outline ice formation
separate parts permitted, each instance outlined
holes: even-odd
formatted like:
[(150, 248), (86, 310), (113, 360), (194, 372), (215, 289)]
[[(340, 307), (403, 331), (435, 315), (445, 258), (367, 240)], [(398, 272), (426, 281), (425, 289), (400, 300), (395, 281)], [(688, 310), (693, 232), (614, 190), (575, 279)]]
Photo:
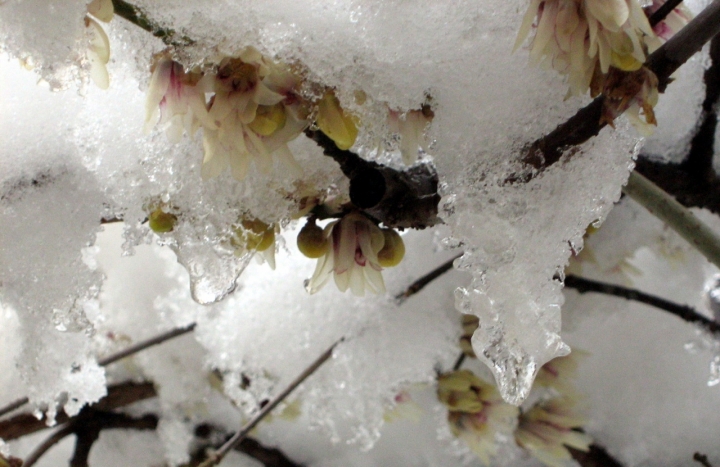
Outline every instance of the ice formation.
[[(269, 174), (251, 168), (249, 176), (236, 181), (227, 170), (208, 180), (202, 178), (203, 146), (200, 138), (189, 135), (171, 143), (160, 130), (144, 135), (145, 106), (152, 56), (166, 48), (160, 40), (118, 17), (103, 26), (110, 40), (109, 89), (103, 92), (88, 83), (92, 67), (87, 58), (86, 2), (25, 1), (0, 3), (0, 79), (9, 96), (0, 103), (0, 184), (2, 305), (16, 312), (23, 343), (17, 360), (29, 398), (52, 413), (59, 402), (69, 414), (104, 395), (106, 376), (92, 355), (117, 346), (107, 333), (124, 334), (131, 342), (172, 326), (198, 321), (196, 335), (177, 346), (193, 348), (183, 359), (173, 361), (174, 347), (135, 358), (140, 373), (158, 380), (164, 417), (160, 436), (172, 453), (186, 440), (181, 417), (193, 417), (208, 395), (208, 377), (220, 375), (225, 394), (247, 415), (328, 345), (345, 335), (331, 366), (320, 371), (314, 384), (301, 393), (310, 414), (337, 439), (350, 439), (368, 447), (377, 437), (386, 401), (405, 383), (433, 379), (433, 366), (451, 360), (455, 312), (447, 313), (447, 297), (429, 298), (416, 310), (398, 308), (385, 297), (355, 299), (328, 289), (307, 297), (301, 281), (312, 274), (312, 264), (295, 250), (292, 220), (304, 190), (323, 191), (328, 197), (346, 195), (349, 183), (340, 170), (313, 142), (302, 136), (289, 145), (303, 173), (301, 180), (278, 164)], [(491, 368), (504, 399), (519, 405), (528, 394), (537, 370), (546, 362), (570, 351), (561, 338), (562, 274), (571, 254), (581, 251), (587, 226), (602, 222), (619, 196), (641, 141), (623, 120), (573, 151), (544, 172), (531, 174), (520, 160), (523, 149), (573, 114), (588, 99), (577, 97), (564, 100), (568, 86), (552, 72), (529, 67), (526, 49), (511, 53), (526, 2), (519, 0), (465, 0), (451, 3), (349, 0), (326, 4), (280, 0), (232, 4), (169, 0), (136, 2), (150, 18), (195, 42), (176, 51), (174, 58), (188, 67), (207, 65), (207, 60), (236, 54), (250, 46), (279, 61), (302, 64), (313, 82), (334, 89), (341, 105), (358, 117), (360, 134), (354, 149), (364, 157), (399, 167), (408, 150), (388, 135), (387, 108), (404, 114), (430, 101), (435, 115), (419, 163), (433, 162), (440, 177), (446, 246), (462, 248), (455, 300), (458, 311), (479, 316), (481, 325), (472, 340), (475, 353)], [(177, 215), (177, 224), (158, 241), (172, 250), (189, 275), (165, 270), (167, 256), (138, 270), (154, 271), (151, 284), (132, 298), (111, 276), (104, 281), (91, 249), (102, 220), (124, 219), (125, 254), (158, 240), (143, 221), (158, 206)], [(287, 244), (277, 243), (277, 271), (251, 263), (252, 253), (232, 243), (239, 223), (250, 218), (283, 228)], [(386, 278), (388, 290), (398, 290), (431, 266), (429, 259), (412, 259), (412, 249), (430, 250), (429, 234), (409, 234), (407, 262)], [(682, 112), (697, 116), (701, 60), (695, 61), (670, 105), (673, 109), (691, 88), (693, 97)], [(650, 140), (650, 153), (682, 152), (676, 136), (691, 130), (676, 126), (677, 134)], [(186, 381), (173, 379), (173, 369), (194, 369)], [(15, 58), (38, 74), (19, 69)], [(518, 181), (520, 175), (534, 175), (529, 182)]]

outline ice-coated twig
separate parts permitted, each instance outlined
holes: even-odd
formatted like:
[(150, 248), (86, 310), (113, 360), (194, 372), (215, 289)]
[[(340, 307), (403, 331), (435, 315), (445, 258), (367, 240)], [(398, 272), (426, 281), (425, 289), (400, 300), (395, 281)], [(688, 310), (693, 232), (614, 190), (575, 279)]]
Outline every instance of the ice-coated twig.
[(434, 269), (418, 279), (411, 284), (402, 292), (395, 296), (395, 300), (398, 305), (400, 305), (411, 296), (417, 293), (430, 283), (453, 268), (454, 261), (463, 255), (459, 254)]
[(664, 222), (686, 240), (712, 263), (720, 268), (720, 237), (709, 227), (671, 196), (649, 180), (634, 170), (630, 175), (627, 185), (623, 188), (623, 192), (645, 207), (653, 215)]
[[(195, 329), (197, 323), (192, 323), (186, 327), (175, 328), (140, 342), (122, 350), (98, 360), (98, 365), (102, 367), (109, 365), (117, 361), (142, 351), (146, 349), (191, 332)], [(23, 406), (30, 401), (26, 396), (11, 403), (0, 409), (0, 417), (17, 409)]]
[(195, 41), (186, 36), (178, 36), (176, 32), (172, 29), (163, 27), (151, 19), (139, 8), (123, 0), (112, 0), (115, 14), (123, 18), (141, 28), (149, 32), (156, 37), (160, 38), (165, 44), (178, 47), (192, 45)]
[(663, 310), (676, 316), (688, 322), (698, 324), (708, 331), (714, 334), (720, 334), (720, 323), (714, 321), (704, 316), (691, 307), (678, 304), (662, 298), (633, 289), (621, 286), (588, 279), (572, 275), (567, 275), (564, 281), (565, 287), (576, 290), (582, 294), (591, 292), (614, 296), (638, 302)]
[(332, 356), (334, 348), (345, 339), (343, 338), (334, 343), (281, 392), (269, 402), (247, 423), (231, 438), (216, 451), (209, 454), (208, 458), (198, 467), (209, 467), (214, 466), (221, 462), (225, 455), (236, 447), (258, 423), (264, 419), (268, 414), (303, 382), (325, 363)]
[[(605, 97), (601, 95), (551, 132), (532, 143), (529, 147), (523, 161), (536, 171), (517, 178), (508, 182), (526, 182), (559, 161), (568, 148), (579, 145), (596, 136), (607, 123), (602, 118)], [(720, 0), (714, 0), (705, 9), (650, 56), (645, 65), (657, 75), (659, 81), (658, 90), (663, 93), (670, 80), (670, 76), (707, 42), (720, 32)]]
[(98, 360), (98, 364), (103, 367), (122, 359), (142, 351), (146, 349), (191, 332), (195, 329), (197, 323), (192, 323), (184, 327), (175, 328), (163, 333), (133, 345), (127, 348)]
[(31, 452), (26, 458), (21, 467), (31, 467), (52, 447), (63, 439), (73, 433), (73, 427), (69, 425), (58, 430), (46, 439)]

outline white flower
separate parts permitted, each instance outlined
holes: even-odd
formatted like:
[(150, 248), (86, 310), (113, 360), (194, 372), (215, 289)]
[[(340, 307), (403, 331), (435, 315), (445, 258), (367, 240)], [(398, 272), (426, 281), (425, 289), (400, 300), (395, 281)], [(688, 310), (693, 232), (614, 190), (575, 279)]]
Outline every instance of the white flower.
[(487, 383), (468, 370), (460, 370), (441, 375), (438, 379), (438, 398), (448, 409), (448, 420), (451, 430), (455, 436), (463, 440), (485, 465), (490, 465), (490, 459), (496, 452), (495, 438), (497, 433), (510, 434), (519, 410), (516, 406), (505, 403), (494, 385)]
[(530, 58), (533, 63), (543, 63), (568, 77), (569, 95), (581, 95), (587, 91), (597, 67), (602, 74), (607, 74), (611, 66), (627, 71), (638, 70), (645, 60), (645, 55), (641, 41), (643, 37), (654, 35), (646, 16), (637, 0), (532, 0), (519, 31), (515, 47), (519, 47), (528, 35), (537, 15), (536, 33), (530, 46)]
[(272, 154), (276, 155), (295, 176), (301, 175), (302, 171), (286, 144), (298, 136), (307, 125), (306, 115), (302, 110), (303, 103), (295, 91), (301, 82), (283, 67), (266, 59), (255, 49), (248, 48), (236, 58), (226, 58), (221, 61), (216, 75), (206, 75), (204, 80), (215, 94), (210, 103), (209, 117), (213, 122), (213, 128), (205, 128), (204, 135), (205, 156), (203, 161), (202, 174), (205, 179), (217, 176), (229, 165), (234, 178), (241, 181), (247, 174), (252, 160), (263, 174), (270, 172), (273, 165)]
[(178, 142), (184, 131), (191, 135), (195, 133), (201, 125), (208, 130), (214, 128), (214, 124), (208, 116), (204, 88), (201, 82), (202, 74), (194, 71), (186, 71), (182, 65), (172, 60), (167, 53), (162, 53), (155, 57), (146, 103), (146, 119), (145, 132), (149, 131), (156, 123), (165, 128), (169, 139), (173, 142)]
[(85, 18), (85, 23), (87, 30), (89, 42), (87, 53), (87, 57), (90, 64), (90, 76), (94, 83), (101, 89), (107, 89), (109, 86), (109, 76), (106, 67), (110, 57), (110, 46), (108, 37), (100, 24), (96, 20), (107, 22), (111, 20), (114, 14), (114, 8), (111, 0), (93, 0), (87, 7), (88, 14)]
[(426, 152), (427, 146), (424, 134), (433, 117), (433, 113), (429, 106), (423, 106), (422, 110), (413, 110), (409, 111), (404, 114), (393, 110), (389, 110), (388, 119), (388, 124), (391, 131), (400, 135), (401, 139), (400, 146), (403, 162), (407, 165), (414, 163), (417, 159), (419, 148)]
[(575, 398), (567, 397), (554, 398), (539, 404), (527, 412), (521, 415), (515, 435), (516, 442), (533, 456), (549, 467), (564, 467), (572, 457), (567, 447), (571, 447), (578, 450), (587, 451), (592, 443), (592, 438), (586, 434), (573, 429), (583, 427), (587, 420), (574, 413)]
[(306, 287), (309, 293), (315, 293), (323, 287), (332, 275), (339, 290), (343, 292), (350, 288), (355, 295), (362, 296), (366, 290), (376, 294), (385, 292), (385, 286), (381, 272), (382, 268), (378, 256), (385, 244), (385, 235), (381, 229), (369, 219), (360, 213), (354, 212), (345, 215), (342, 219), (329, 223), (322, 232), (322, 236), (326, 241), (321, 249), (315, 271), (311, 279), (307, 283)]

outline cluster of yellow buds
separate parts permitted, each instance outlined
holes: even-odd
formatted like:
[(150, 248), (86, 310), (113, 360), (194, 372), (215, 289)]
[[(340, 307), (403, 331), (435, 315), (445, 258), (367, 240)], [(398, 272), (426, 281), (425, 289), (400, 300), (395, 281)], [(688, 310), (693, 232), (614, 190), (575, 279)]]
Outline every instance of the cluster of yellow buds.
[(366, 290), (372, 293), (385, 293), (385, 285), (381, 274), (382, 268), (396, 266), (403, 259), (405, 252), (404, 242), (395, 230), (387, 228), (382, 229), (373, 221), (359, 212), (350, 212), (338, 220), (331, 222), (323, 229), (316, 225), (314, 218), (310, 218), (297, 237), (298, 248), (307, 257), (318, 260), (315, 271), (306, 287), (311, 294), (319, 291), (327, 282), (332, 274), (339, 290), (344, 292), (349, 288), (355, 295), (362, 296)]
[(114, 8), (112, 0), (92, 0), (87, 6), (87, 13), (84, 20), (88, 35), (89, 40), (89, 44), (87, 52), (87, 57), (90, 64), (90, 75), (95, 85), (102, 89), (107, 89), (109, 86), (109, 76), (106, 66), (109, 61), (110, 55), (110, 46), (108, 37), (104, 30), (98, 21), (107, 23), (111, 21), (114, 15)]
[(485, 465), (489, 465), (491, 457), (496, 453), (497, 447), (495, 440), (496, 434), (501, 433), (510, 434), (519, 412), (518, 407), (505, 403), (494, 385), (487, 383), (468, 370), (458, 370), (438, 376), (437, 384), (437, 398), (448, 408), (448, 420), (452, 433), (457, 437), (463, 440)]

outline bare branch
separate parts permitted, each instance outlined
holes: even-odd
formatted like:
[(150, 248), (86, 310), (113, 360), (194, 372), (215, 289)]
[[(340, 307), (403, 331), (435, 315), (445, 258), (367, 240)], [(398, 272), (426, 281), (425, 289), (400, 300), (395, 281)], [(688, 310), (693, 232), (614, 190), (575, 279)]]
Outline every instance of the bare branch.
[(245, 439), (248, 433), (253, 429), (281, 402), (289, 395), (304, 381), (325, 363), (332, 355), (334, 348), (345, 339), (343, 338), (336, 342), (330, 347), (308, 367), (289, 385), (267, 404), (229, 440), (215, 452), (211, 453), (206, 461), (201, 464), (200, 467), (209, 467), (217, 465), (229, 451), (235, 449), (240, 442)]
[(639, 302), (668, 312), (688, 322), (698, 324), (709, 332), (716, 334), (720, 334), (720, 324), (704, 316), (691, 307), (677, 304), (662, 298), (633, 289), (625, 287), (592, 280), (572, 275), (567, 275), (564, 280), (565, 287), (577, 290), (581, 294), (591, 292), (605, 294)]
[(31, 467), (50, 449), (56, 444), (66, 437), (73, 433), (73, 428), (70, 426), (65, 426), (54, 433), (33, 450), (23, 463), (21, 467)]
[(712, 467), (712, 466), (709, 461), (707, 455), (702, 454), (698, 452), (694, 452), (693, 459), (696, 463), (697, 462), (703, 466), (704, 467)]
[(149, 32), (156, 37), (160, 38), (165, 44), (179, 47), (191, 45), (196, 42), (186, 36), (180, 36), (172, 29), (163, 27), (151, 19), (139, 8), (123, 0), (112, 0), (115, 14), (123, 18), (141, 28)]
[(439, 266), (410, 284), (404, 291), (395, 296), (396, 304), (400, 305), (411, 296), (417, 293), (430, 283), (453, 268), (454, 261), (461, 257), (463, 254), (459, 254)]
[(183, 327), (173, 329), (138, 343), (120, 351), (98, 360), (98, 364), (103, 367), (111, 364), (117, 361), (142, 351), (146, 349), (191, 332), (195, 329), (197, 323), (191, 323), (190, 325)]

